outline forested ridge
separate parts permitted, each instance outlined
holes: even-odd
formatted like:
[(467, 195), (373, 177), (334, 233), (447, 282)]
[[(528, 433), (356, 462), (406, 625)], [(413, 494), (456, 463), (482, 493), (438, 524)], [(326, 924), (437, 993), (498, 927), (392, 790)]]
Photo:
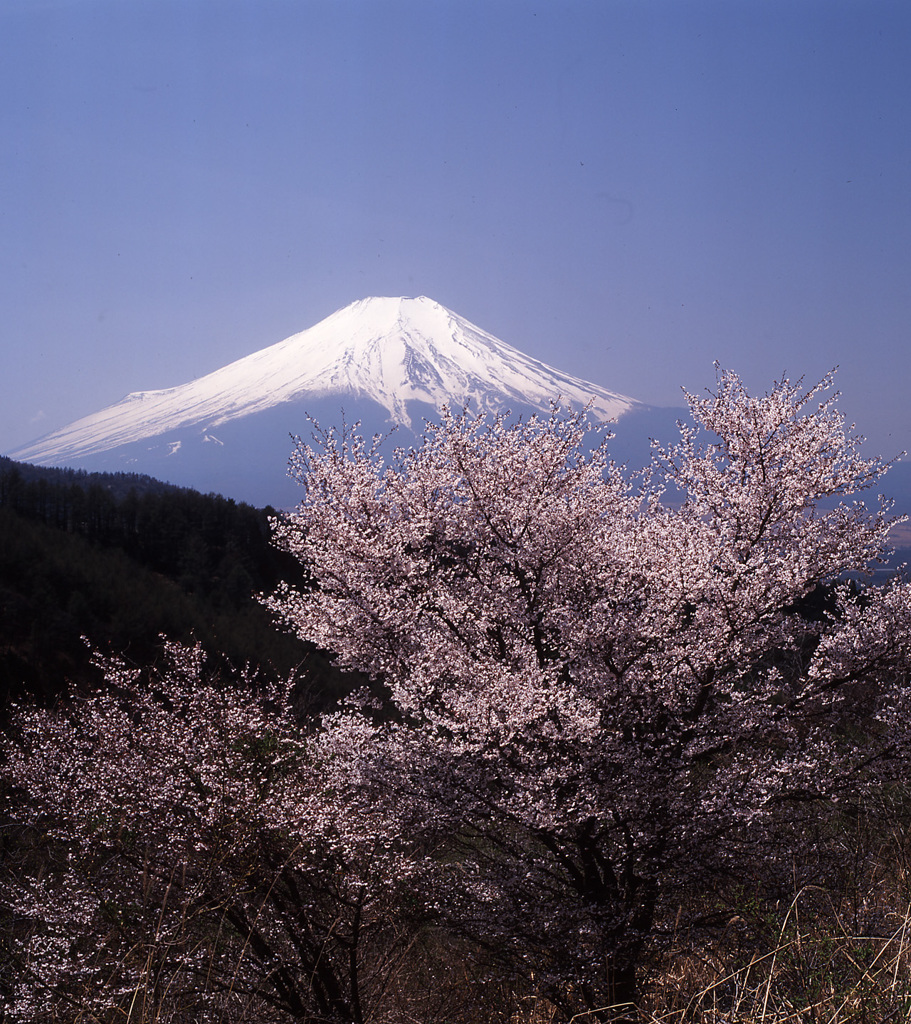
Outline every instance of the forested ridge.
[(90, 647), (122, 653), (139, 664), (154, 656), (161, 633), (182, 643), (198, 640), (211, 655), (219, 655), (236, 664), (255, 663), (267, 675), (284, 677), (297, 666), (324, 662), (301, 641), (276, 629), (255, 596), (272, 590), (279, 579), (301, 580), (300, 564), (270, 544), (270, 508), (260, 509), (219, 496), (176, 487), (143, 475), (40, 468), (1, 458), (0, 463), (0, 690), (5, 702), (27, 692), (48, 700), (70, 684), (94, 681)]

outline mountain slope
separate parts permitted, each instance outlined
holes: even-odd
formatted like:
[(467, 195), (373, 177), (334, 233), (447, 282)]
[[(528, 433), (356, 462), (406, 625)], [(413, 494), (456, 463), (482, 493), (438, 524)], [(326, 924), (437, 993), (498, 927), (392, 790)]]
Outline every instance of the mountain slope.
[(167, 389), (132, 393), (116, 404), (62, 427), (8, 454), (19, 461), (92, 470), (146, 473), (179, 485), (215, 491), (255, 504), (292, 505), (300, 495), (285, 475), (291, 435), (308, 432), (308, 414), (324, 425), (339, 426), (343, 409), (348, 420), (361, 420), (363, 433), (387, 432), (392, 424), (419, 432), (423, 417), (433, 417), (444, 404), (486, 412), (548, 412), (554, 399), (577, 408), (588, 406), (596, 419), (641, 421), (654, 411), (633, 400), (567, 374), (529, 357), (427, 297), (410, 298), (366, 298), (345, 307), (314, 326), (186, 384)]
[(439, 409), (444, 403), (493, 411), (516, 406), (546, 410), (556, 397), (577, 406), (591, 402), (593, 415), (609, 420), (637, 407), (639, 403), (563, 373), (525, 355), (431, 300), (422, 298), (368, 298), (343, 308), (313, 327), (189, 383), (170, 389), (132, 393), (115, 405), (77, 421), (11, 453), (13, 458), (45, 464), (60, 464), (165, 434), (195, 428), (201, 439), (216, 432), (221, 425), (285, 404), (334, 395), (371, 400), (385, 409), (390, 420), (410, 428), (413, 420), (409, 409), (416, 401)]

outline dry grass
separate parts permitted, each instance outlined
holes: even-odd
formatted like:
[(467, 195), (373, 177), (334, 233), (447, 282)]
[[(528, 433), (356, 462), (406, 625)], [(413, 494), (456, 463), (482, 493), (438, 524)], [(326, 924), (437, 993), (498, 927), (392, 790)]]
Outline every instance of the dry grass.
[[(701, 947), (681, 936), (655, 965), (636, 1019), (643, 1024), (888, 1024), (911, 1021), (911, 911), (903, 859), (884, 865), (866, 893), (865, 916), (881, 925), (872, 933), (860, 933), (845, 926), (845, 918), (856, 919), (856, 905), (844, 900), (836, 907), (831, 893), (808, 885), (797, 894), (766, 933), (769, 939), (758, 952), (757, 932), (744, 918), (734, 917), (726, 933)], [(629, 1009), (605, 1007), (566, 1019), (544, 1000), (531, 1002), (512, 1018), (512, 1024), (599, 1024), (612, 1019), (629, 1021)]]
[[(731, 908), (726, 929), (709, 937), (682, 932), (649, 964), (637, 1021), (651, 1024), (911, 1024), (911, 810), (903, 792), (854, 817), (831, 838), (837, 871), (830, 873), (828, 886), (807, 885), (777, 907), (729, 893), (724, 905)], [(471, 947), (432, 931), (415, 940), (390, 986), (375, 1001), (369, 1024), (598, 1024), (629, 1019), (629, 1012), (618, 1007), (567, 1016), (531, 991), (487, 971)], [(163, 961), (156, 946), (131, 997), (106, 1004), (91, 992), (60, 1007), (46, 1020), (140, 1024), (198, 1024), (203, 1019), (224, 1024), (268, 1024), (288, 1019), (261, 1002), (228, 989), (204, 994), (193, 982), (179, 991), (162, 982), (155, 964)]]
[[(901, 916), (892, 918), (893, 929), (885, 934), (852, 934), (837, 920), (802, 922), (799, 908), (806, 890), (796, 895), (779, 926), (776, 942), (765, 951), (748, 955), (721, 942), (701, 951), (682, 948), (666, 958), (665, 968), (654, 980), (639, 1012), (642, 1024), (884, 1024), (888, 1022), (911, 1022), (911, 905), (906, 905)], [(573, 1018), (574, 1024), (600, 1019), (589, 1013)]]
[[(697, 1021), (712, 1024), (780, 1024), (800, 1021), (815, 1024), (845, 1024), (857, 1021), (881, 1022), (911, 1020), (911, 998), (908, 986), (909, 967), (908, 918), (892, 936), (818, 936), (802, 932), (735, 969), (723, 974), (723, 963), (717, 963), (718, 976), (687, 999), (685, 1004), (645, 1012), (643, 1019), (650, 1024)], [(665, 988), (662, 1001), (669, 995)]]

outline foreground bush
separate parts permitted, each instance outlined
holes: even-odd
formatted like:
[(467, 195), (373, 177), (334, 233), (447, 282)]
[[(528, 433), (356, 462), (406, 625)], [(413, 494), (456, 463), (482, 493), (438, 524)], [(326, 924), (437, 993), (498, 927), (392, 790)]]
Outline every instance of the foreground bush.
[(398, 960), (411, 937), (400, 908), (412, 882), (398, 862), (390, 868), (389, 829), (382, 812), (346, 801), (331, 753), (297, 729), (287, 689), (257, 694), (252, 679), (228, 686), (203, 674), (200, 651), (169, 647), (165, 661), (145, 677), (113, 661), (105, 665), (107, 689), (91, 696), (74, 696), (65, 708), (20, 713), (5, 753), (20, 832), (2, 892), (16, 935), (11, 952), (16, 970), (7, 1010), (13, 1020), (151, 1019), (366, 1020), (372, 1004), (395, 979)]

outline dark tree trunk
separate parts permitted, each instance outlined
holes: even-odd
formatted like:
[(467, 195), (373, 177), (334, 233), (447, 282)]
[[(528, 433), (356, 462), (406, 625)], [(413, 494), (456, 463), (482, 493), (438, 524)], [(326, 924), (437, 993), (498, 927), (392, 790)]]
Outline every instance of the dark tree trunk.
[(607, 988), (609, 1007), (604, 1016), (598, 1019), (618, 1024), (631, 1024), (639, 1019), (636, 1007), (638, 992), (636, 964), (633, 960), (609, 968), (609, 980)]
[(640, 1020), (636, 1006), (638, 997), (637, 973), (635, 961), (629, 960), (622, 963), (615, 963), (607, 968), (607, 976), (605, 981), (594, 986), (583, 986), (578, 994), (582, 997), (583, 1009), (567, 1007), (572, 1017), (578, 1021), (593, 1024), (634, 1024)]

